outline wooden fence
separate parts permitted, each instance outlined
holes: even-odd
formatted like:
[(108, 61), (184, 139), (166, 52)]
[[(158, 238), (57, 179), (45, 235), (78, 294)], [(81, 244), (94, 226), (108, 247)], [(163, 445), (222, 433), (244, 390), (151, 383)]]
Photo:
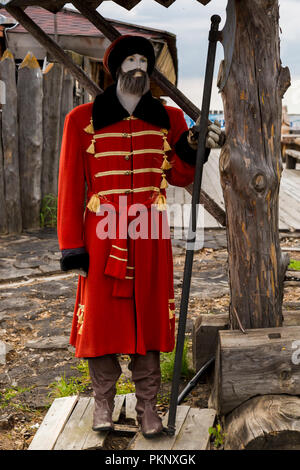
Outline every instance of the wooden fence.
[[(0, 234), (20, 233), (22, 230), (40, 228), (40, 212), (43, 198), (50, 194), (57, 196), (58, 169), (60, 149), (64, 122), (66, 114), (78, 103), (78, 98), (74, 97), (75, 82), (73, 78), (65, 68), (59, 63), (50, 63), (43, 72), (36, 58), (29, 52), (17, 70), (14, 57), (7, 49), (0, 60), (0, 80), (5, 83), (5, 104), (1, 105), (0, 122)], [(83, 101), (88, 97), (83, 96)]]

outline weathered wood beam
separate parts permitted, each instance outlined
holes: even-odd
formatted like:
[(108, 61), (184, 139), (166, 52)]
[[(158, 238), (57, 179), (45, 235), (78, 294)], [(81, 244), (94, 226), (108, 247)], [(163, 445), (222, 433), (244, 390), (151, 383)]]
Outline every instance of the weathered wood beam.
[(101, 88), (91, 80), (88, 76), (80, 67), (75, 64), (59, 45), (38, 26), (21, 8), (7, 5), (6, 8), (7, 12), (13, 16), (49, 53), (53, 56), (53, 58), (62, 63), (70, 72), (93, 97), (102, 92)]
[[(202, 189), (200, 195), (200, 204), (203, 204), (205, 209), (214, 217), (216, 221), (222, 225), (224, 227), (226, 227), (226, 214), (224, 210)], [(184, 188), (190, 193), (191, 195), (193, 191), (193, 184), (191, 184)]]

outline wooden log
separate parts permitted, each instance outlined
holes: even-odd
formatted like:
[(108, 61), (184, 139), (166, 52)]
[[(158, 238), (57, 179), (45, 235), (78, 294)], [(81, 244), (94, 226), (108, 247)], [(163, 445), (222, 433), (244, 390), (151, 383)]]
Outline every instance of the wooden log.
[(7, 219), (7, 229), (8, 233), (20, 233), (22, 230), (22, 222), (20, 192), (19, 159), (18, 136), (17, 92), (16, 77), (16, 70), (14, 58), (10, 51), (6, 50), (1, 58), (0, 67), (0, 78), (5, 84), (5, 104), (2, 105), (2, 127), (3, 163), (3, 189), (5, 196), (5, 203), (3, 206), (2, 212), (6, 211)]
[(43, 139), (43, 79), (41, 70), (35, 57), (29, 51), (19, 68), (17, 89), (18, 95), (19, 134), (21, 197), (23, 229), (40, 228), (41, 189), (42, 157)]
[(192, 338), (192, 346), (193, 366), (196, 372), (210, 359), (215, 355), (218, 342), (218, 332), (221, 330), (228, 329), (229, 325), (229, 317), (228, 312), (224, 314), (201, 314), (195, 321), (193, 325)]
[[(282, 98), (290, 83), (289, 69), (281, 67), (279, 40), (279, 11), (278, 0), (234, 0), (237, 28), (231, 68), (227, 82), (222, 92), (226, 127), (226, 142), (221, 152), (220, 161), (221, 180), (227, 216), (228, 261), (231, 293), (230, 314), (232, 328), (239, 328), (239, 319), (244, 328), (263, 328), (280, 326), (282, 322), (283, 281), (288, 262), (287, 257), (281, 254), (278, 227), (278, 200), (282, 166), (280, 145)], [(219, 73), (219, 83), (221, 83), (224, 70), (223, 61)]]
[(60, 133), (60, 119), (63, 76), (63, 65), (56, 63), (50, 63), (43, 73), (43, 142), (42, 165), (42, 180), (41, 185), (42, 197), (48, 194), (57, 195), (58, 169), (59, 165)]
[(280, 327), (276, 328), (247, 330), (245, 334), (235, 330), (219, 332), (219, 342), (216, 356), (214, 385), (209, 402), (209, 406), (217, 410), (218, 414), (225, 415), (254, 396), (270, 394), (281, 394), (300, 395), (300, 325), (291, 327)]
[(300, 450), (300, 397), (285, 395), (263, 395), (265, 396), (253, 398), (237, 408), (225, 419), (225, 450)]

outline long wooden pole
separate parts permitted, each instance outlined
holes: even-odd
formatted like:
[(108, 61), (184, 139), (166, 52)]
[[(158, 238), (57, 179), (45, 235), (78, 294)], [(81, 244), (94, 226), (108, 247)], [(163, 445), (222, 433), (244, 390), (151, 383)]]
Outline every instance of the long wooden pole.
[(92, 96), (95, 96), (103, 91), (98, 85), (91, 80), (88, 76), (80, 67), (76, 65), (60, 46), (36, 24), (21, 8), (14, 6), (5, 6), (6, 10), (28, 31), (36, 38), (39, 43), (43, 45), (48, 52), (58, 61), (62, 63)]

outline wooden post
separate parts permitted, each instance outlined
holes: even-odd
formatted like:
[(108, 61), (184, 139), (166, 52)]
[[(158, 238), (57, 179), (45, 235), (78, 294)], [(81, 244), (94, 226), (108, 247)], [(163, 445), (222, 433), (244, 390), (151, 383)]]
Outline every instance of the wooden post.
[(74, 95), (73, 97), (74, 89), (74, 78), (68, 70), (68, 69), (64, 68), (63, 72), (62, 93), (61, 104), (60, 123), (59, 152), (60, 151), (62, 140), (64, 124), (66, 115), (74, 108)]
[[(282, 98), (289, 85), (289, 70), (281, 67), (279, 47), (279, 11), (278, 0), (236, 0), (237, 29), (232, 63), (228, 80), (222, 92), (224, 105), (227, 139), (220, 156), (220, 171), (227, 216), (227, 231), (231, 296), (230, 316), (231, 325), (234, 329), (239, 327), (239, 319), (243, 329), (281, 326), (282, 322), (283, 281), (288, 262), (287, 257), (282, 255), (280, 248), (278, 226), (278, 197), (282, 167), (280, 147)], [(224, 70), (222, 62), (219, 74), (219, 84)]]
[(2, 110), (1, 108), (0, 117), (0, 234), (5, 234), (8, 232), (7, 217), (6, 203), (5, 194), (5, 190), (4, 167), (3, 150), (2, 133)]
[(59, 150), (60, 144), (59, 140), (60, 134), (60, 124), (61, 102), (62, 93), (63, 71), (63, 65), (56, 63), (50, 63), (43, 74), (43, 133), (42, 178), (42, 197), (48, 194), (52, 194), (57, 195), (58, 168), (59, 158)]
[(19, 124), (20, 177), (21, 181), (21, 196), (23, 229), (40, 228), (41, 185), (42, 158), (43, 136), (43, 125), (42, 121), (43, 115), (43, 82), (42, 73), (36, 58), (30, 53), (28, 53), (19, 68), (18, 79), (18, 102)]
[(16, 70), (14, 58), (10, 51), (6, 50), (3, 55), (0, 64), (0, 78), (5, 84), (5, 103), (2, 107), (2, 134), (3, 156), (3, 173), (4, 183), (5, 205), (7, 217), (7, 229), (8, 233), (20, 233), (22, 230), (22, 223), (20, 193), (19, 160), (18, 139), (17, 93), (16, 76)]

